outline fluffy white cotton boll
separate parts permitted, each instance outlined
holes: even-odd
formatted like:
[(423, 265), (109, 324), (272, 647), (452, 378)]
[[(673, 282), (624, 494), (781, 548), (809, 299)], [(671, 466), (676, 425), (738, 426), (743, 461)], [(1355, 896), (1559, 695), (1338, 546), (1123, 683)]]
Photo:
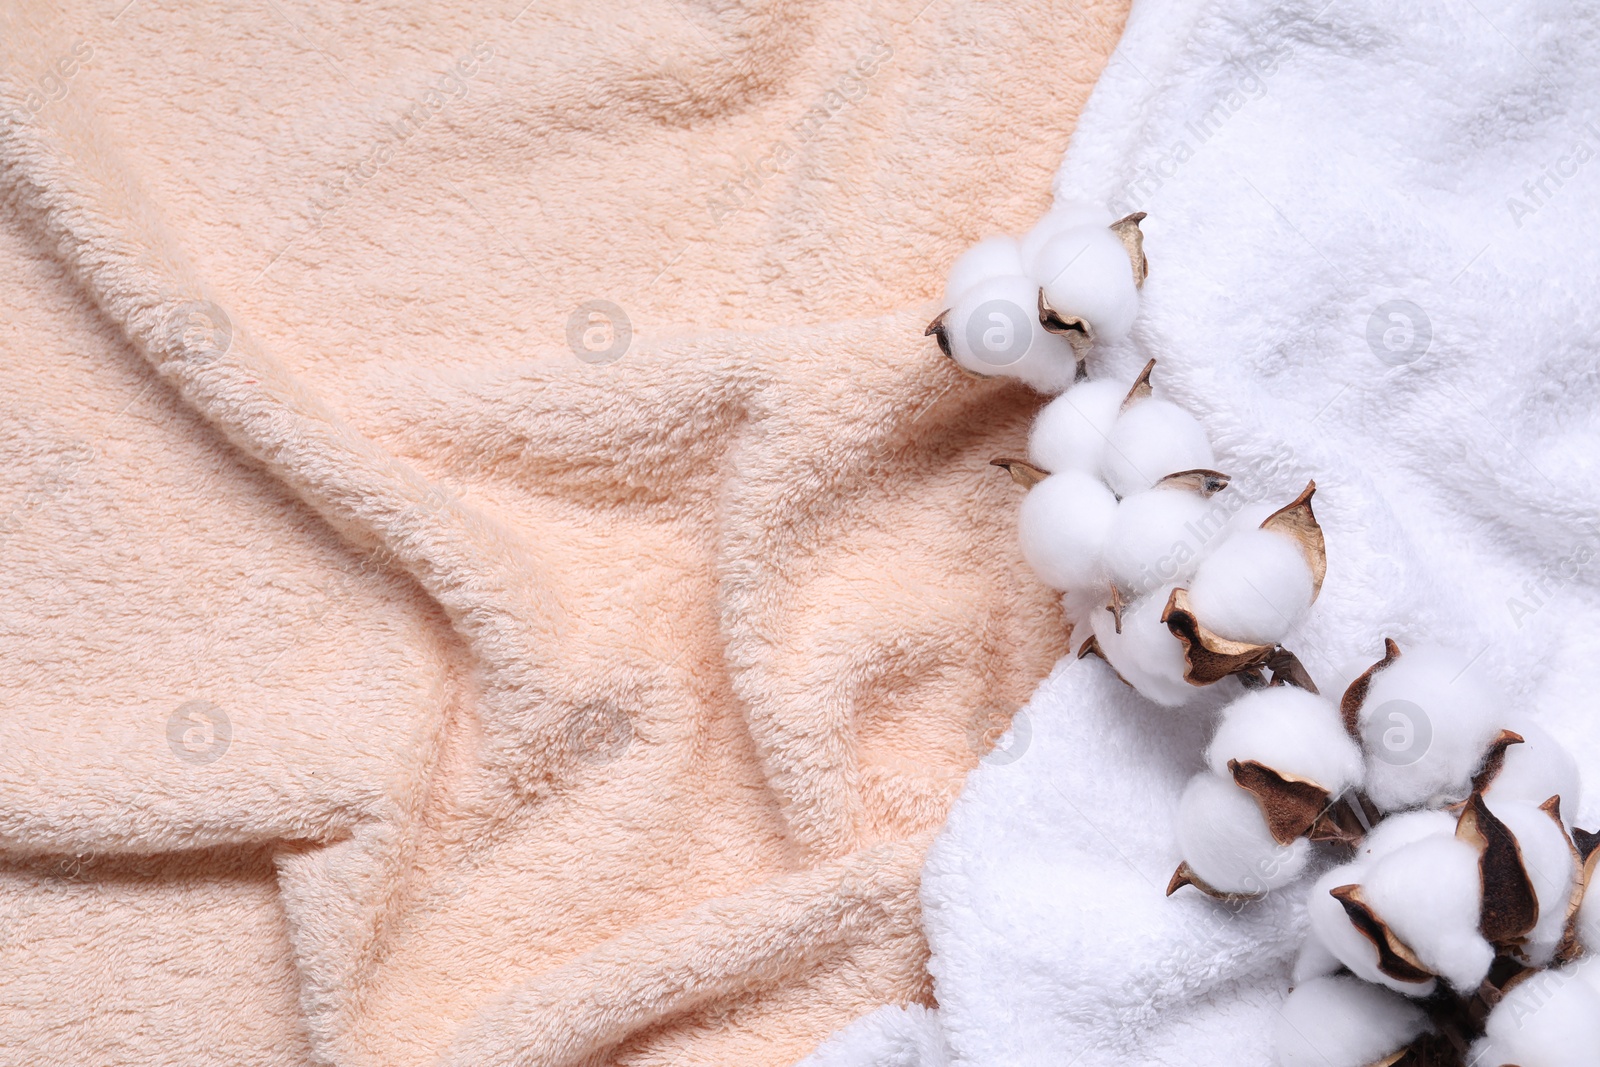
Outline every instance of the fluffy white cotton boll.
[(1156, 488), (1132, 494), (1120, 501), (1106, 544), (1105, 563), (1111, 578), (1127, 593), (1138, 595), (1164, 583), (1183, 583), (1193, 574), (1197, 561), (1197, 546), (1211, 503), (1197, 491), (1174, 488)]
[(1026, 492), (1020, 506), (1018, 522), (1020, 543), (1025, 560), (1041, 580), (1060, 591), (1103, 585), (1101, 558), (1118, 503), (1101, 481), (1078, 470), (1049, 475)]
[(1286, 776), (1313, 782), (1328, 790), (1335, 797), (1360, 784), (1363, 765), (1361, 752), (1344, 729), (1338, 708), (1328, 699), (1292, 686), (1277, 686), (1247, 693), (1224, 709), (1220, 725), (1206, 753), (1207, 764), (1218, 776), (1230, 777), (1229, 760), (1256, 761)]
[(1047, 471), (1058, 473), (1069, 470), (1079, 470), (1098, 475), (1109, 436), (1127, 391), (1126, 387), (1103, 379), (1076, 384), (1044, 406), (1035, 420), (1029, 435), (1029, 457), (1032, 462)]
[(1342, 963), (1316, 936), (1310, 936), (1304, 941), (1293, 965), (1291, 975), (1291, 981), (1296, 987), (1312, 980), (1333, 974), (1342, 967)]
[(1104, 656), (1122, 678), (1148, 699), (1167, 707), (1179, 707), (1192, 701), (1200, 690), (1183, 678), (1187, 668), (1181, 644), (1160, 619), (1173, 587), (1166, 586), (1124, 607), (1121, 633), (1117, 632), (1113, 615), (1102, 607), (1090, 615), (1092, 631)]
[(1051, 308), (1065, 319), (1080, 318), (1088, 322), (1096, 340), (1113, 341), (1126, 337), (1137, 315), (1139, 294), (1128, 251), (1116, 234), (1106, 227), (1085, 227), (1061, 232), (1046, 242), (1028, 264), (1030, 276), (1037, 282)]
[(1600, 994), (1587, 981), (1566, 969), (1541, 972), (1516, 984), (1493, 1009), (1485, 1023), (1486, 1037), (1472, 1048), (1469, 1062), (1478, 1067), (1593, 1067), (1600, 1059)]
[(1147, 398), (1135, 403), (1120, 415), (1113, 426), (1104, 455), (1103, 476), (1120, 498), (1148, 488), (1165, 476), (1182, 471), (1214, 468), (1215, 456), (1203, 428), (1191, 414), (1171, 402), (1154, 398)]
[(1296, 986), (1284, 1003), (1274, 1026), (1274, 1043), (1279, 1067), (1368, 1067), (1407, 1047), (1429, 1028), (1427, 1017), (1416, 1005), (1388, 991), (1350, 977), (1323, 977)]
[(1482, 897), (1478, 850), (1455, 838), (1429, 836), (1407, 845), (1372, 863), (1361, 883), (1364, 899), (1400, 941), (1409, 946), (1428, 970), (1446, 979), (1461, 994), (1475, 991), (1487, 975), (1495, 952), (1479, 931)]
[(1404, 649), (1398, 659), (1374, 675), (1360, 711), (1360, 732), (1367, 755), (1367, 794), (1382, 811), (1447, 804), (1464, 798), (1489, 746), (1507, 718), (1508, 699), (1474, 664), (1470, 655), (1435, 645)]
[(1506, 751), (1502, 768), (1485, 793), (1486, 798), (1530, 804), (1536, 807), (1555, 795), (1561, 798), (1560, 807), (1563, 823), (1570, 829), (1582, 799), (1581, 778), (1576, 760), (1564, 746), (1540, 726), (1524, 718), (1512, 719), (1507, 727), (1524, 738), (1523, 743), (1510, 746)]
[(1018, 240), (1018, 249), (1025, 273), (1040, 251), (1049, 240), (1061, 233), (1086, 227), (1108, 228), (1114, 220), (1108, 211), (1101, 207), (1083, 202), (1064, 201), (1051, 208)]
[(1310, 607), (1314, 596), (1314, 577), (1300, 544), (1286, 535), (1268, 530), (1243, 530), (1224, 538), (1197, 568), (1189, 590), (1189, 603), (1200, 622), (1225, 638), (1258, 644), (1273, 644), (1281, 640)]
[(1380, 821), (1364, 839), (1358, 849), (1357, 856), (1360, 861), (1369, 864), (1410, 844), (1428, 837), (1455, 837), (1458, 818), (1444, 810), (1421, 810), (1390, 816)]
[(1016, 378), (1042, 392), (1057, 393), (1071, 385), (1076, 375), (1077, 357), (1070, 343), (1062, 336), (1045, 331), (1038, 318), (1037, 286), (1026, 277), (1010, 275), (983, 280), (956, 298), (944, 320), (944, 335), (957, 364), (975, 373)]
[(1302, 872), (1309, 858), (1309, 843), (1302, 838), (1285, 847), (1273, 838), (1255, 797), (1228, 780), (1203, 771), (1192, 779), (1180, 799), (1176, 823), (1178, 843), (1183, 858), (1195, 875), (1210, 887), (1224, 893), (1258, 894), (1286, 885)]
[(1352, 924), (1342, 903), (1330, 894), (1333, 889), (1362, 882), (1367, 867), (1360, 863), (1351, 863), (1330, 870), (1317, 879), (1306, 897), (1307, 915), (1313, 936), (1359, 978), (1412, 997), (1427, 997), (1435, 991), (1437, 983), (1432, 978), (1420, 983), (1401, 982), (1383, 973), (1378, 967), (1379, 955), (1373, 943)]
[(944, 307), (951, 307), (957, 298), (977, 285), (995, 278), (1010, 276), (1023, 276), (1027, 274), (1016, 239), (1006, 235), (994, 235), (983, 239), (963, 253), (954, 263), (949, 273), (944, 295)]
[(1547, 966), (1564, 936), (1568, 908), (1579, 874), (1577, 860), (1564, 829), (1544, 811), (1527, 804), (1486, 797), (1487, 806), (1493, 815), (1502, 822), (1516, 839), (1526, 869), (1533, 883), (1539, 909), (1539, 918), (1524, 947), (1528, 962), (1535, 966)]

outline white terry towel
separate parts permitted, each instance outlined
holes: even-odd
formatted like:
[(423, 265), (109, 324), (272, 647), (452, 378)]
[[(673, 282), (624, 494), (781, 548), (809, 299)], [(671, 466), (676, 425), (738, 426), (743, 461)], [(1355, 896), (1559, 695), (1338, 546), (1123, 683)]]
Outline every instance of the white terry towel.
[[(1575, 3), (1445, 1), (1407, 8), (1374, 0), (1335, 0), (1279, 9), (1264, 0), (1141, 0), (1080, 124), (1058, 179), (1056, 194), (1145, 211), (1151, 275), (1133, 338), (1094, 357), (1093, 373), (1130, 379), (1146, 358), (1158, 358), (1157, 385), (1203, 419), (1241, 499), (1286, 502), (1312, 477), (1329, 549), (1329, 579), (1308, 621), (1287, 639), (1327, 692), (1338, 692), (1354, 664), (1378, 659), (1384, 637), (1462, 645), (1578, 756), (1589, 788), (1578, 822), (1593, 827), (1600, 815), (1600, 341), (1600, 9)], [(1217, 698), (1183, 712), (1156, 709), (1089, 660), (1062, 663), (1022, 712), (1007, 755), (976, 770), (925, 866), (922, 893), (940, 1009), (936, 1015), (877, 1013), (822, 1047), (814, 1062), (829, 1064), (1188, 1065), (1251, 1067), (1271, 1063), (1270, 1030), (1303, 928), (1300, 887), (1235, 912), (1188, 892), (1162, 897), (1177, 858), (1170, 822), (1181, 785), (1198, 767)], [(909, 1031), (932, 1053), (908, 1060)]]

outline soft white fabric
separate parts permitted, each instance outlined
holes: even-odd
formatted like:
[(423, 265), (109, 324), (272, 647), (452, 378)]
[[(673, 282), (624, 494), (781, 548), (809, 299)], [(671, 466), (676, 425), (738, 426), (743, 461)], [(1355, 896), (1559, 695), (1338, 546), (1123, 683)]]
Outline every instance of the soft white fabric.
[[(1091, 374), (1127, 377), (1155, 356), (1158, 388), (1200, 416), (1237, 494), (1285, 503), (1312, 477), (1329, 551), (1328, 581), (1307, 620), (1286, 638), (1330, 694), (1382, 652), (1382, 638), (1459, 644), (1577, 755), (1589, 793), (1577, 822), (1594, 827), (1600, 719), (1591, 709), (1600, 684), (1600, 358), (1600, 200), (1600, 150), (1599, 9), (1560, 2), (1394, 4), (1357, 0), (1277, 8), (1267, 0), (1138, 0), (1125, 36), (1079, 125), (1055, 192), (1144, 211), (1151, 274), (1130, 340), (1092, 355)], [(1032, 742), (1022, 758), (977, 769), (926, 864), (922, 891), (942, 1028), (952, 1064), (1261, 1066), (1303, 927), (1303, 885), (1235, 912), (1187, 891), (1162, 897), (1177, 857), (1170, 819), (1178, 793), (1200, 763), (1217, 700), (1175, 712), (1139, 699), (1094, 659), (1062, 662), (1027, 707)], [(1429, 342), (1411, 345), (1403, 322), (1374, 312), (1402, 299), (1427, 315)]]

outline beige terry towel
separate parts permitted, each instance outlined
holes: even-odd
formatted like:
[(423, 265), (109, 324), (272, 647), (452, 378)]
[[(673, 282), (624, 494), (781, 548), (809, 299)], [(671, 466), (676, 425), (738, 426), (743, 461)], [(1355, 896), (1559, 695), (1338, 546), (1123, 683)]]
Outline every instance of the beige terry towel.
[(1076, 113), (1121, 28), (1122, 4), (684, 0), (549, 3), (71, 0), (4, 5), (1, 79), (0, 606), (0, 1062), (7, 1064), (782, 1064), (874, 1005), (931, 999), (915, 897), (920, 856), (967, 770), (1067, 643), (1053, 599), (1024, 573), (1011, 530), (1016, 491), (986, 461), (1019, 448), (1036, 400), (1012, 385), (961, 378), (922, 335), (950, 260), (985, 230), (1023, 227), (1040, 209)]

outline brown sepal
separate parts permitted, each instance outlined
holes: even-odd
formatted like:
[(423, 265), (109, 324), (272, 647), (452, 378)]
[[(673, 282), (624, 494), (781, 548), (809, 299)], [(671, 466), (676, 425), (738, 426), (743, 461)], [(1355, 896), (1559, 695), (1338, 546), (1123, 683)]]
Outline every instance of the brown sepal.
[(1524, 742), (1524, 737), (1504, 728), (1491, 743), (1480, 769), (1471, 782), (1473, 793), (1485, 792), (1502, 770), (1507, 750), (1513, 745)]
[(1275, 686), (1282, 685), (1291, 685), (1314, 694), (1319, 694), (1318, 688), (1306, 669), (1295, 654), (1279, 646), (1272, 653), (1265, 662), (1265, 666), (1272, 672), (1271, 684)]
[(1220, 472), (1207, 469), (1195, 469), (1170, 474), (1157, 481), (1152, 488), (1159, 489), (1178, 489), (1196, 492), (1208, 499), (1227, 487), (1230, 483), (1230, 477)]
[(1235, 903), (1258, 899), (1260, 894), (1227, 893), (1216, 889), (1200, 879), (1186, 861), (1181, 863), (1174, 873), (1166, 889), (1166, 896), (1170, 897), (1179, 889), (1185, 886), (1192, 886), (1204, 894), (1216, 900)]
[(1316, 490), (1316, 482), (1310, 481), (1300, 495), (1292, 502), (1266, 518), (1259, 528), (1284, 534), (1296, 540), (1304, 554), (1313, 576), (1313, 600), (1318, 595), (1326, 576), (1327, 566), (1325, 539), (1313, 511), (1311, 502)]
[(1121, 634), (1122, 630), (1123, 612), (1127, 602), (1119, 586), (1113, 581), (1110, 590), (1110, 596), (1107, 610), (1113, 617), (1115, 632)]
[(1400, 941), (1363, 899), (1359, 885), (1352, 884), (1331, 889), (1330, 894), (1340, 902), (1355, 928), (1377, 948), (1379, 957), (1378, 966), (1383, 973), (1397, 981), (1420, 984), (1436, 977), (1432, 972), (1427, 970), (1409, 947)]
[(1049, 473), (1023, 460), (1007, 457), (1000, 457), (989, 461), (992, 466), (1003, 468), (1017, 484), (1026, 489), (1031, 488), (1048, 477)]
[(1574, 854), (1578, 857), (1579, 873), (1574, 891), (1569, 903), (1563, 939), (1557, 950), (1558, 961), (1569, 962), (1600, 946), (1583, 946), (1578, 934), (1578, 913), (1588, 893), (1594, 889), (1595, 873), (1600, 864), (1600, 849), (1595, 849), (1591, 840), (1586, 844), (1577, 839), (1580, 834), (1586, 838), (1593, 838), (1588, 832), (1575, 828), (1571, 836)]
[(1134, 212), (1112, 223), (1110, 227), (1122, 242), (1128, 253), (1132, 267), (1135, 286), (1141, 288), (1149, 274), (1148, 260), (1143, 249), (1143, 234), (1138, 225), (1148, 214), (1144, 212)]
[(1229, 760), (1228, 767), (1236, 784), (1254, 796), (1261, 809), (1274, 839), (1281, 845), (1288, 845), (1307, 833), (1329, 807), (1330, 796), (1327, 789), (1313, 782), (1287, 776), (1257, 761)]
[(1401, 654), (1398, 646), (1391, 638), (1385, 638), (1385, 656), (1353, 681), (1346, 690), (1341, 699), (1341, 715), (1347, 732), (1354, 740), (1361, 741), (1359, 713), (1367, 695), (1374, 675), (1394, 662)]
[(1515, 949), (1521, 946), (1540, 917), (1537, 896), (1514, 835), (1488, 808), (1481, 793), (1474, 793), (1466, 803), (1458, 820), (1456, 836), (1479, 850), (1483, 898), (1479, 930), (1489, 942), (1498, 947)]
[(1151, 381), (1151, 376), (1157, 361), (1153, 358), (1149, 360), (1131, 386), (1121, 406), (1121, 410), (1125, 411), (1135, 403), (1151, 396), (1153, 392)]
[[(1088, 322), (1080, 317), (1065, 317), (1050, 306), (1041, 287), (1038, 293), (1037, 304), (1038, 316), (1041, 326), (1048, 332), (1065, 336), (1075, 353), (1080, 353), (1092, 345), (1094, 337), (1092, 328)], [(1080, 354), (1079, 367), (1083, 368), (1083, 362)]]
[(1275, 645), (1257, 645), (1224, 638), (1203, 626), (1191, 610), (1186, 589), (1174, 588), (1160, 618), (1184, 646), (1186, 665), (1185, 679), (1192, 685), (1205, 686), (1231, 675), (1265, 663), (1274, 650)]
[(1461, 1050), (1444, 1035), (1429, 1032), (1421, 1036), (1405, 1049), (1370, 1066), (1375, 1067), (1465, 1067), (1466, 1061)]
[(1371, 828), (1383, 817), (1370, 800), (1360, 793), (1352, 793), (1323, 811), (1306, 836), (1312, 841), (1335, 844), (1353, 848), (1359, 845)]
[(963, 366), (955, 360), (949, 341), (945, 320), (951, 309), (946, 309), (938, 314), (925, 329), (925, 336), (933, 336), (943, 354), (954, 363), (961, 372), (975, 379), (989, 379), (995, 376), (980, 373)]

